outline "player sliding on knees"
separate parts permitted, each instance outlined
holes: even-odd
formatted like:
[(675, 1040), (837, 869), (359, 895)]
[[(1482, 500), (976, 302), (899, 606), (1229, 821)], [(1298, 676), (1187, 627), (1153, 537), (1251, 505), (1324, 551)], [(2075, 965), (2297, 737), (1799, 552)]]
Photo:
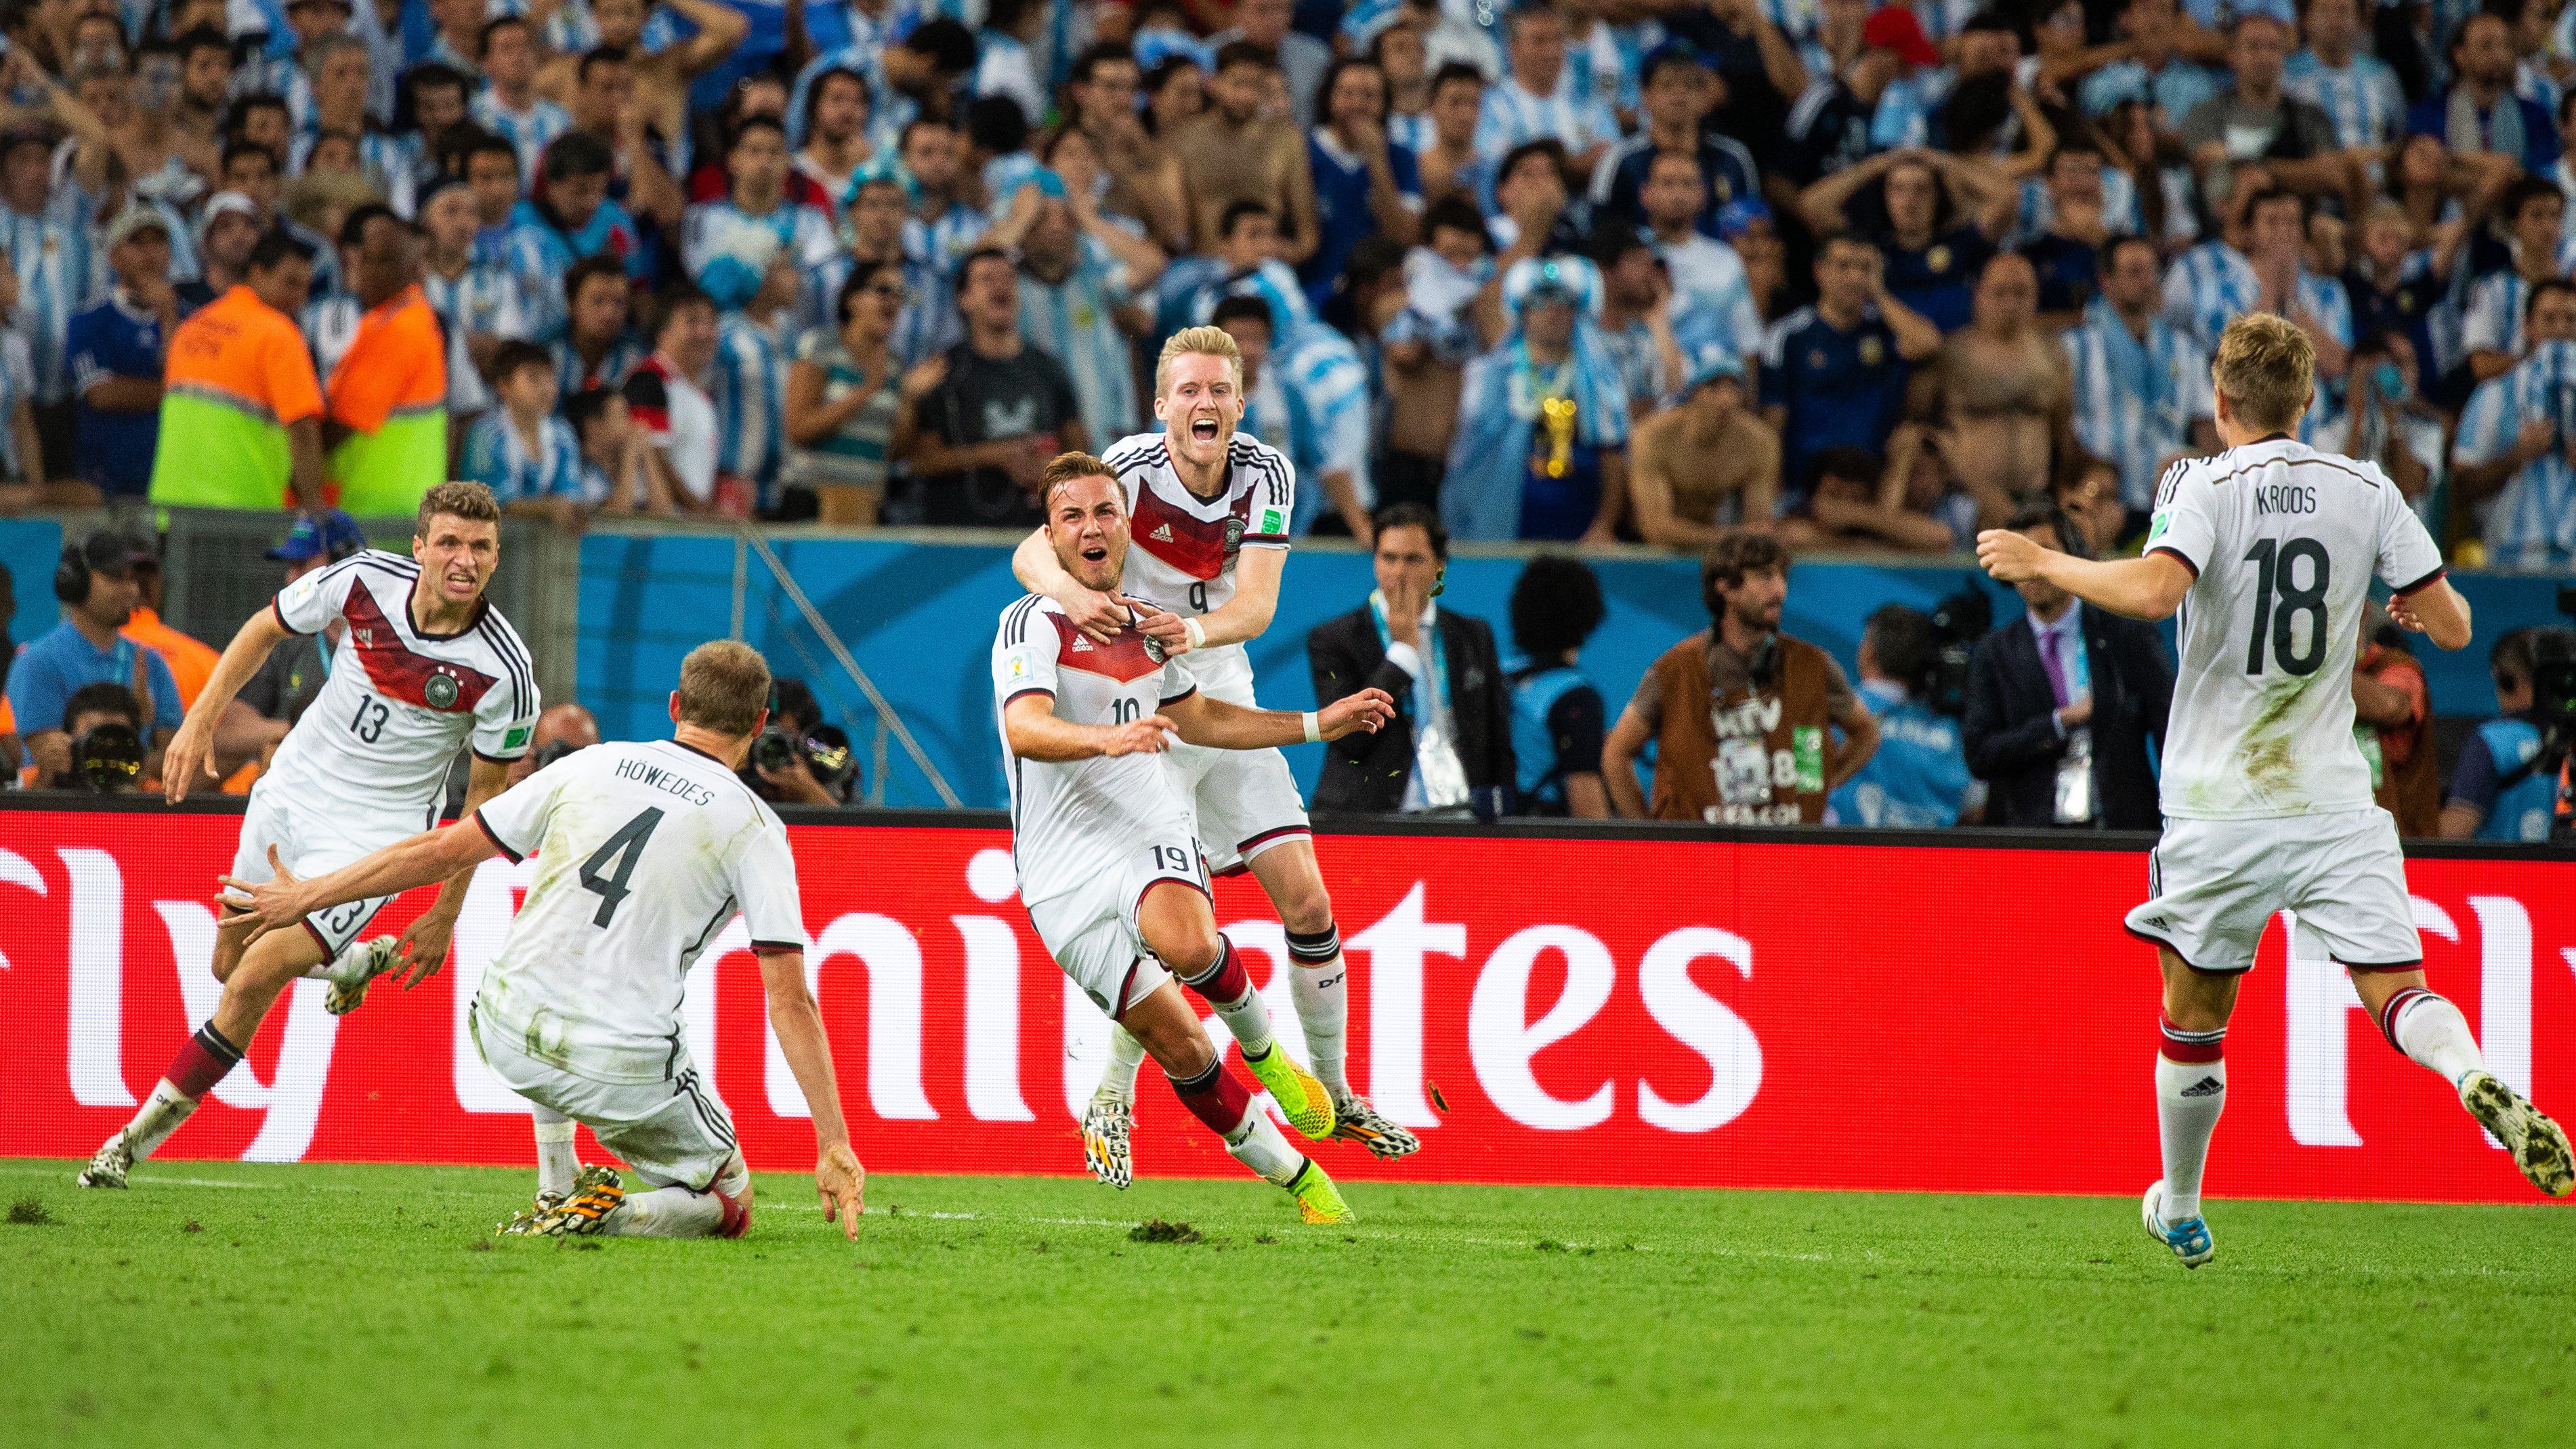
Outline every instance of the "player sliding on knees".
[[(1103, 461), (1118, 481), (1135, 543), (1124, 574), (1126, 595), (1088, 586), (1064, 565), (1046, 527), (1034, 532), (1014, 553), (1014, 574), (1096, 644), (1110, 643), (1129, 627), (1143, 627), (1170, 656), (1184, 656), (1203, 695), (1248, 709), (1256, 705), (1245, 644), (1268, 628), (1275, 610), (1294, 511), (1296, 474), (1285, 454), (1236, 431), (1244, 413), (1241, 355), (1232, 337), (1216, 327), (1195, 327), (1174, 334), (1157, 359), (1155, 411), (1169, 431), (1130, 436), (1109, 449)], [(1351, 1089), (1346, 1078), (1347, 992), (1340, 936), (1314, 854), (1307, 815), (1285, 759), (1274, 749), (1209, 749), (1186, 741), (1169, 749), (1166, 759), (1218, 870), (1249, 868), (1267, 893), (1285, 928), (1292, 997), (1315, 1073), (1327, 1086), (1335, 1113), (1335, 1134), (1388, 1159), (1417, 1151), (1420, 1140)], [(1132, 1033), (1113, 1031), (1110, 1063), (1084, 1118), (1086, 1158), (1100, 1180), (1122, 1187), (1128, 1182), (1133, 1086), (1143, 1050)]]
[[(1233, 946), (1217, 929), (1190, 806), (1160, 758), (1172, 737), (1209, 750), (1253, 751), (1376, 729), (1394, 714), (1391, 698), (1366, 689), (1316, 714), (1263, 711), (1212, 699), (1161, 642), (1173, 617), (1132, 599), (1136, 620), (1100, 636), (1077, 626), (1061, 605), (1040, 594), (1005, 609), (992, 653), (997, 712), (1008, 755), (1018, 892), (1043, 942), (1062, 969), (1164, 1069), (1181, 1101), (1252, 1171), (1293, 1194), (1307, 1223), (1343, 1221), (1352, 1215), (1325, 1171), (1290, 1146), (1213, 1050), (1173, 975), (1209, 1001), (1241, 1047), (1246, 1065), (1302, 1134), (1321, 1139), (1336, 1128), (1336, 1107), (1324, 1084), (1298, 1066), (1273, 1037), (1268, 1012)], [(1100, 459), (1070, 452), (1051, 461), (1044, 473), (1045, 534), (1058, 566), (1087, 590), (1120, 599), (1131, 534), (1125, 492)]]
[(2378, 466), (2320, 452), (2290, 436), (2314, 398), (2315, 347), (2296, 324), (2259, 312), (2228, 324), (2212, 364), (2222, 454), (2175, 464), (2161, 480), (2144, 558), (2095, 562), (2046, 549), (2023, 534), (1989, 530), (1978, 538), (1980, 561), (1998, 581), (2045, 580), (2114, 613), (2157, 621), (2182, 610), (2179, 672), (2159, 776), (2164, 829), (2150, 860), (2151, 899), (2127, 914), (2126, 928), (2157, 945), (2164, 985), (2161, 1055), (2155, 1070), (2163, 1173), (2141, 1203), (2146, 1231), (2191, 1268), (2215, 1253), (2200, 1199), (2206, 1149), (2227, 1095), (2222, 1043), (2243, 975), (2273, 914), (2284, 909), (2345, 968), (2363, 1003), (2394, 1049), (2439, 1074), (2533, 1184), (2554, 1197), (2576, 1189), (2576, 1163), (2563, 1130), (2488, 1069), (2459, 1009), (2427, 988), (2394, 819), (2373, 802), (2371, 773), (2355, 742), (2351, 677), (2362, 612), (2374, 573), (2395, 590), (2390, 617), (2448, 651), (2471, 642), (2469, 606), (2447, 582), (2437, 545)]
[[(474, 752), (464, 806), (468, 812), (501, 792), (511, 764), (526, 753), (541, 703), (527, 649), (485, 595), (499, 559), (499, 507), (482, 484), (450, 481), (430, 490), (421, 504), (409, 556), (369, 549), (295, 581), (238, 630), (176, 734), (164, 764), (167, 799), (176, 804), (203, 778), (213, 782), (217, 721), (289, 633), (317, 634), (336, 621), (348, 628), (320, 694), (287, 734), (249, 796), (232, 869), (239, 878), (265, 879), (272, 857), (309, 876), (338, 868), (437, 822), (449, 766), (462, 747)], [(160, 1146), (239, 1060), (276, 997), (300, 975), (326, 980), (325, 1008), (337, 1015), (358, 1006), (375, 976), (408, 967), (407, 987), (439, 971), (470, 880), (458, 873), (401, 938), (358, 939), (391, 893), (357, 898), (305, 917), (302, 930), (270, 934), (248, 948), (239, 934), (218, 934), (211, 969), (224, 988), (217, 1009), (186, 1043), (129, 1125), (105, 1142), (76, 1180), (84, 1187), (122, 1188), (130, 1166)]]
[[(559, 1152), (540, 1151), (540, 1192), (533, 1207), (500, 1227), (503, 1234), (740, 1237), (750, 1225), (753, 1188), (726, 1108), (698, 1075), (685, 1045), (681, 1015), (686, 973), (707, 944), (739, 913), (745, 917), (767, 994), (768, 1019), (812, 1115), (818, 1146), (816, 1180), (824, 1214), (856, 1238), (865, 1175), (851, 1150), (826, 1033), (805, 975), (803, 918), (793, 859), (782, 823), (734, 774), (766, 722), (771, 675), (760, 655), (744, 644), (717, 640), (689, 653), (669, 705), (675, 730), (668, 741), (595, 745), (557, 760), (447, 828), (414, 836), (324, 876), (300, 881), (284, 867), (262, 880), (225, 877), (225, 895), (240, 911), (223, 928), (256, 943), (319, 911), (469, 872), (492, 855), (539, 855), (537, 874), (472, 1005), (468, 1026), (483, 1060), (505, 1084), (538, 1107), (541, 1127), (559, 1123)], [(614, 1168), (579, 1168), (571, 1148), (574, 1124), (586, 1125), (650, 1190), (630, 1193)]]

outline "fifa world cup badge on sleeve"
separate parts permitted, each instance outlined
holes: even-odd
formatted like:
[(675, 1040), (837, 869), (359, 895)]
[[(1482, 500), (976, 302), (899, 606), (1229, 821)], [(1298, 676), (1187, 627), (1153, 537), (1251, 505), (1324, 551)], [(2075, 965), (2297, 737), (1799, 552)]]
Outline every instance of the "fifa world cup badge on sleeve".
[(1260, 532), (1265, 535), (1277, 535), (1285, 532), (1286, 520), (1280, 509), (1264, 509)]

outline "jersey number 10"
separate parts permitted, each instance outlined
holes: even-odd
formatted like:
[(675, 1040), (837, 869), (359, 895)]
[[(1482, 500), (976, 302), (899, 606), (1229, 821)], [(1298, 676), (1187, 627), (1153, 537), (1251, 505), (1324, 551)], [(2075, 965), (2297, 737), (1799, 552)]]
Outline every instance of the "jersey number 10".
[[(2312, 538), (2296, 538), (2283, 542), (2266, 538), (2254, 544), (2244, 559), (2257, 565), (2257, 589), (2245, 673), (2258, 676), (2264, 672), (2267, 636), (2271, 654), (2285, 674), (2304, 677), (2316, 671), (2326, 654), (2328, 621), (2325, 596), (2329, 585), (2330, 561), (2324, 546)], [(2299, 653), (2292, 620), (2303, 614), (2309, 619), (2305, 651)], [(2310, 563), (2308, 582), (2303, 586), (2295, 581), (2302, 558)]]

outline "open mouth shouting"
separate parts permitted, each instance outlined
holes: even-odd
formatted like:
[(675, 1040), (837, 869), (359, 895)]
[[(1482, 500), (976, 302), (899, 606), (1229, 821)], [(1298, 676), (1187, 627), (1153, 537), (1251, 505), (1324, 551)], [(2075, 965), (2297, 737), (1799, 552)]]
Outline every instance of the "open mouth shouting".
[(1190, 420), (1189, 431), (1193, 440), (1203, 444), (1212, 444), (1220, 437), (1222, 429), (1219, 419), (1212, 414), (1204, 413)]

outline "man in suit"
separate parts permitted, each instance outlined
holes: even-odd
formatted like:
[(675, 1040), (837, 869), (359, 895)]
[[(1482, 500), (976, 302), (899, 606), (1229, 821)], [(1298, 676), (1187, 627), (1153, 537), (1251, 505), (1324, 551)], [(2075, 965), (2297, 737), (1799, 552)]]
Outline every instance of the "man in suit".
[[(2173, 689), (2173, 674), (2156, 628), (2085, 605), (2054, 585), (2033, 580), (2016, 585), (2028, 612), (1980, 641), (1971, 662), (1963, 729), (1970, 771), (1990, 784), (1988, 824), (2150, 830), (2158, 827), (2157, 787), (2149, 752), (2161, 746)], [(2056, 505), (2037, 501), (2014, 512), (2006, 526), (2049, 548), (2089, 557), (2081, 532)]]
[(1504, 790), (1514, 779), (1509, 693), (1489, 624), (1439, 607), (1434, 599), (1446, 562), (1447, 535), (1436, 514), (1415, 503), (1380, 508), (1373, 518), (1375, 589), (1366, 605), (1313, 627), (1306, 644), (1319, 703), (1327, 705), (1367, 687), (1383, 689), (1398, 702), (1398, 718), (1366, 740), (1347, 738), (1330, 746), (1313, 804), (1317, 812), (1430, 814), (1490, 820), (1500, 813)]

